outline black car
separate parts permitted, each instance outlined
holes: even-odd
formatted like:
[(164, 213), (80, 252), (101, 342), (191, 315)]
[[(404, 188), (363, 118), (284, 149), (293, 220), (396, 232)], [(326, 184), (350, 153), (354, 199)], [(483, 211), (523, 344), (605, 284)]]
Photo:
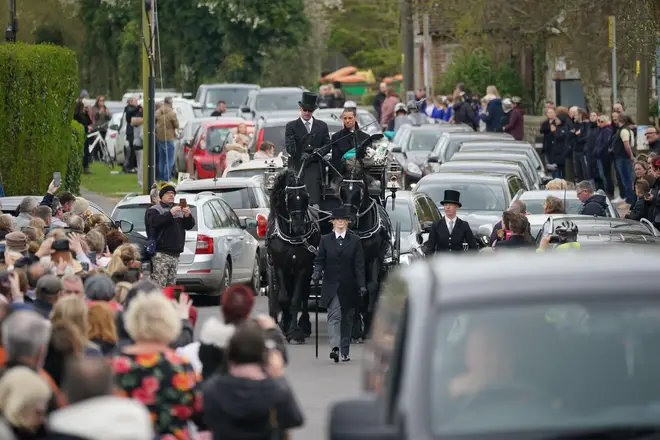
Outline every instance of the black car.
[(459, 147), (459, 152), (478, 151), (486, 151), (495, 150), (504, 152), (505, 151), (524, 151), (532, 162), (539, 176), (543, 177), (547, 175), (546, 170), (541, 158), (533, 145), (528, 142), (502, 139), (490, 139), (486, 141), (472, 141), (462, 142)]
[(259, 89), (259, 86), (255, 84), (241, 84), (223, 83), (221, 84), (203, 84), (199, 86), (195, 99), (197, 109), (203, 116), (207, 116), (214, 112), (219, 101), (224, 101), (227, 108), (227, 113), (235, 113), (246, 101), (250, 91)]
[(415, 183), (423, 176), (422, 171), (422, 166), (433, 149), (438, 140), (442, 134), (447, 132), (447, 125), (433, 124), (428, 124), (417, 126), (407, 124), (400, 127), (397, 131), (392, 141), (393, 146), (390, 150), (393, 155), (394, 159), (402, 168), (402, 175), (401, 184), (404, 189), (409, 188), (411, 184)]
[(453, 155), (449, 162), (458, 161), (503, 161), (519, 163), (526, 176), (533, 184), (534, 188), (540, 188), (552, 178), (547, 177), (543, 179), (538, 175), (532, 162), (523, 150), (511, 151), (489, 150), (483, 151), (468, 151), (464, 152), (460, 151)]
[(442, 215), (435, 202), (428, 196), (422, 192), (397, 191), (395, 199), (388, 198), (385, 208), (391, 220), (393, 227), (396, 227), (397, 221), (400, 225), (401, 230), (400, 251), (400, 262), (403, 264), (409, 264), (414, 260), (424, 256), (417, 241), (417, 235), (425, 233), (425, 224), (431, 223), (441, 219)]
[(517, 175), (522, 180), (524, 184), (523, 188), (528, 190), (537, 189), (531, 179), (527, 176), (522, 167), (519, 163), (511, 161), (481, 161), (477, 160), (451, 161), (451, 160), (442, 164), (438, 169), (438, 173), (446, 173), (444, 172), (454, 173), (478, 171), (493, 173), (508, 173)]
[(418, 262), (390, 275), (384, 286), (373, 322), (372, 336), (365, 347), (363, 370), (363, 395), (335, 404), (329, 416), (329, 440), (472, 439), (476, 440), (539, 439), (634, 438), (657, 432), (657, 413), (654, 409), (660, 400), (660, 387), (656, 386), (660, 353), (660, 297), (657, 293), (657, 269), (660, 265), (660, 253), (648, 252), (640, 258), (639, 248), (601, 248), (596, 251), (539, 253), (524, 252), (446, 255)]
[[(258, 120), (255, 126), (254, 135), (252, 137), (248, 146), (248, 150), (252, 152), (257, 152), (263, 140), (271, 142), (275, 145), (275, 156), (285, 151), (285, 134), (286, 124), (300, 116), (299, 113), (296, 115), (286, 115), (288, 116), (273, 115), (270, 117), (263, 117)], [(342, 122), (333, 118), (323, 119), (318, 120), (323, 120), (328, 126), (330, 136), (337, 131), (341, 130), (343, 126)]]
[(508, 208), (513, 198), (522, 185), (520, 178), (511, 174), (499, 174), (476, 172), (464, 173), (438, 173), (422, 178), (412, 192), (421, 192), (429, 196), (435, 203), (438, 208), (442, 210), (441, 202), (446, 190), (455, 190), (461, 192), (460, 199), (462, 206), (458, 211), (458, 216), (469, 223), (473, 233), (477, 234), (480, 226), (486, 224), (493, 225), (499, 221), (503, 212)]
[(237, 116), (250, 120), (257, 120), (262, 116), (280, 112), (285, 112), (290, 113), (299, 111), (299, 103), (303, 93), (306, 89), (298, 87), (270, 87), (250, 91), (246, 101), (237, 112)]
[[(597, 217), (582, 215), (555, 215), (548, 218), (541, 228), (536, 237), (536, 245), (539, 245), (544, 236), (549, 235), (554, 236), (555, 227), (565, 221), (570, 221), (578, 227), (578, 241), (580, 245), (589, 247), (593, 245), (600, 246), (608, 244), (645, 245), (660, 245), (660, 232), (649, 222), (645, 220), (641, 222), (635, 220), (606, 217)], [(556, 240), (556, 236), (551, 241)]]
[(469, 132), (445, 132), (438, 140), (432, 151), (422, 166), (422, 172), (426, 175), (437, 171), (439, 165), (449, 160), (453, 154), (459, 150), (461, 143), (468, 141), (499, 139), (506, 140), (514, 140), (511, 135), (504, 133), (478, 132), (471, 131)]

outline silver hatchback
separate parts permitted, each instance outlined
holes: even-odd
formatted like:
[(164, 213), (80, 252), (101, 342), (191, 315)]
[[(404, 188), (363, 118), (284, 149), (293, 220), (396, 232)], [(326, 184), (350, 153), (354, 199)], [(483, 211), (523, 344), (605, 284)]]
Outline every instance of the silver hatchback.
[[(194, 228), (186, 233), (185, 248), (179, 259), (176, 284), (184, 286), (190, 291), (198, 293), (219, 294), (232, 283), (250, 283), (257, 291), (260, 287), (260, 262), (258, 241), (246, 230), (256, 227), (256, 220), (237, 216), (233, 209), (220, 197), (208, 194), (181, 194), (176, 196), (175, 203), (179, 204), (181, 199), (186, 199), (196, 223)], [(146, 237), (145, 214), (150, 204), (150, 196), (136, 195), (128, 195), (117, 204), (110, 216), (115, 220), (127, 220), (134, 224), (134, 229)]]

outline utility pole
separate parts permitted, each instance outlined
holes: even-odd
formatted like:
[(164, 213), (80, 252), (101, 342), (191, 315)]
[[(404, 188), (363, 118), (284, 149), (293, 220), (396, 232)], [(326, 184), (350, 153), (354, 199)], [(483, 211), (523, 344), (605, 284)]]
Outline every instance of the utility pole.
[(431, 52), (432, 41), (430, 35), (430, 17), (428, 13), (423, 14), (423, 31), (424, 41), (423, 45), (424, 51), (424, 83), (426, 95), (428, 97), (432, 97), (433, 79)]
[(5, 37), (6, 42), (11, 43), (17, 42), (16, 41), (18, 29), (18, 25), (16, 5), (16, 0), (9, 0), (9, 12), (10, 22), (6, 28)]
[(403, 85), (404, 89), (401, 94), (405, 96), (406, 92), (414, 92), (414, 42), (412, 0), (400, 0), (400, 17), (403, 59)]
[(650, 68), (648, 60), (648, 45), (646, 40), (641, 44), (643, 44), (638, 53), (637, 66), (637, 113), (636, 122), (638, 125), (645, 126), (649, 124), (649, 106), (650, 102), (649, 91), (649, 72)]
[(155, 49), (155, 12), (154, 14), (156, 0), (143, 0), (142, 5), (142, 68), (143, 90), (143, 127), (144, 132), (143, 153), (143, 193), (148, 195), (155, 180), (155, 132), (154, 128), (155, 124)]
[(618, 83), (617, 78), (616, 37), (616, 20), (615, 16), (609, 16), (609, 46), (612, 50), (612, 108), (618, 101), (618, 94), (617, 87)]

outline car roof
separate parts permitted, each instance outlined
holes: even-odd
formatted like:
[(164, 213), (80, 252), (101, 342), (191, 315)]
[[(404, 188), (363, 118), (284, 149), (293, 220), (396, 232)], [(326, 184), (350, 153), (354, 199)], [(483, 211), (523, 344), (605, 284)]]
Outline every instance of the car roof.
[(506, 146), (512, 147), (517, 146), (523, 147), (527, 146), (532, 147), (534, 146), (528, 142), (524, 141), (518, 141), (513, 139), (497, 138), (485, 140), (472, 140), (464, 142), (463, 144), (476, 145), (484, 145), (502, 147), (502, 148)]
[(238, 164), (239, 165), (228, 167), (227, 171), (241, 170), (262, 169), (266, 169), (274, 165), (276, 169), (277, 168), (283, 168), (283, 162), (281, 156), (277, 156), (271, 159), (253, 159), (249, 161)]
[(562, 199), (577, 199), (577, 193), (573, 190), (528, 190), (530, 191), (525, 191), (516, 196), (517, 199), (526, 200), (540, 200), (544, 199), (549, 196), (553, 196)]
[(219, 118), (215, 120), (210, 120), (202, 122), (205, 128), (218, 127), (224, 127), (229, 125), (233, 126), (235, 125), (244, 124), (247, 126), (254, 126), (256, 122), (246, 120), (242, 118), (238, 118), (234, 117), (235, 118)]
[(442, 136), (449, 136), (452, 138), (460, 139), (461, 138), (488, 138), (490, 137), (498, 139), (509, 139), (508, 135), (505, 133), (481, 132), (457, 132), (445, 131)]
[(203, 84), (198, 87), (203, 88), (243, 88), (258, 89), (259, 85), (255, 84), (241, 83), (213, 83), (211, 84)]
[(498, 168), (496, 169), (521, 168), (518, 164), (514, 162), (510, 162), (500, 160), (486, 161), (469, 160), (459, 161), (451, 161), (451, 160), (440, 165), (439, 170), (440, 172), (444, 169), (459, 169), (463, 166), (468, 167), (474, 166), (482, 169), (486, 168), (493, 169)]
[[(40, 203), (44, 196), (8, 196), (6, 197), (0, 197), (0, 210), (5, 211), (5, 213), (9, 213), (9, 211), (15, 211), (25, 197), (33, 197)], [(86, 199), (90, 207), (97, 211), (103, 213), (107, 216), (103, 209), (97, 204), (87, 199)]]
[[(136, 195), (128, 194), (119, 202), (115, 208), (134, 205), (140, 205), (151, 204), (151, 200), (150, 195)], [(192, 195), (185, 193), (175, 195), (175, 202), (182, 198), (186, 199), (189, 205), (195, 206), (197, 201), (203, 201), (207, 199), (216, 198), (220, 198), (220, 197), (209, 192), (208, 194), (202, 193), (198, 194), (194, 194), (193, 198), (189, 197)]]
[(440, 182), (445, 182), (478, 183), (484, 182), (491, 183), (501, 183), (504, 178), (505, 174), (497, 174), (478, 172), (459, 172), (461, 173), (453, 172), (449, 172), (445, 173), (436, 173), (425, 176), (420, 180), (420, 182), (424, 181), (429, 183)]
[(258, 94), (274, 94), (289, 93), (293, 92), (297, 93), (301, 93), (305, 90), (301, 87), (266, 87), (258, 89)]
[(406, 124), (399, 128), (400, 129), (406, 127), (406, 129), (413, 131), (435, 132), (440, 133), (447, 133), (445, 125), (439, 124), (430, 124), (414, 125)]
[(455, 157), (488, 156), (508, 156), (517, 157), (521, 158), (526, 159), (528, 158), (527, 154), (521, 149), (516, 151), (484, 150), (462, 151), (455, 152), (451, 159)]
[(251, 177), (225, 177), (221, 178), (214, 178), (194, 180), (187, 179), (176, 185), (176, 191), (184, 192), (187, 190), (194, 190), (208, 188), (210, 191), (215, 188), (221, 189), (226, 188), (240, 188), (257, 186), (260, 184), (258, 180)]
[(635, 231), (646, 232), (649, 234), (653, 234), (646, 225), (635, 220), (630, 219), (606, 217), (584, 215), (565, 214), (561, 215), (553, 216), (553, 221), (571, 221), (576, 224), (577, 224), (578, 228), (587, 228), (590, 230), (601, 230), (606, 227), (611, 230), (615, 230), (619, 229), (628, 232)]
[[(515, 303), (526, 300), (575, 298), (579, 296), (588, 298), (601, 297), (620, 298), (622, 292), (633, 292), (640, 295), (657, 296), (657, 285), (655, 277), (648, 275), (655, 273), (660, 262), (660, 252), (649, 250), (639, 259), (639, 248), (622, 245), (612, 249), (600, 247), (596, 252), (586, 249), (582, 252), (563, 252), (531, 253), (527, 251), (516, 251), (475, 255), (464, 253), (437, 256), (411, 265), (402, 270), (401, 275), (407, 282), (409, 295), (413, 297), (420, 296), (428, 299), (429, 292), (411, 287), (417, 286), (420, 275), (427, 277), (430, 270), (435, 281), (428, 284), (436, 288), (430, 293), (433, 303), (447, 306), (502, 302)], [(502, 267), (515, 267), (515, 282), (512, 283), (511, 271), (501, 270)], [(552, 289), (548, 284), (548, 274), (562, 274), (552, 278)], [(585, 261), (589, 261), (589, 275), (585, 276)]]

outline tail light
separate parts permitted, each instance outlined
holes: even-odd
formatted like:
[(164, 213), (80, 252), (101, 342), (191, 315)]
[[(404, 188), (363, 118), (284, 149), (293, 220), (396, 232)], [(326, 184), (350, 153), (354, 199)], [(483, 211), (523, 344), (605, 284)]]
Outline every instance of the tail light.
[(213, 238), (202, 234), (199, 234), (197, 238), (196, 249), (196, 255), (206, 255), (213, 254), (214, 250), (214, 242)]
[(264, 139), (264, 128), (260, 129), (257, 139), (256, 145), (255, 147), (255, 151), (259, 151), (258, 150)]
[(111, 133), (110, 136), (113, 140), (115, 138), (117, 137), (117, 133)]
[(267, 218), (262, 214), (257, 214), (257, 235), (260, 237), (264, 237), (266, 236), (267, 226)]

